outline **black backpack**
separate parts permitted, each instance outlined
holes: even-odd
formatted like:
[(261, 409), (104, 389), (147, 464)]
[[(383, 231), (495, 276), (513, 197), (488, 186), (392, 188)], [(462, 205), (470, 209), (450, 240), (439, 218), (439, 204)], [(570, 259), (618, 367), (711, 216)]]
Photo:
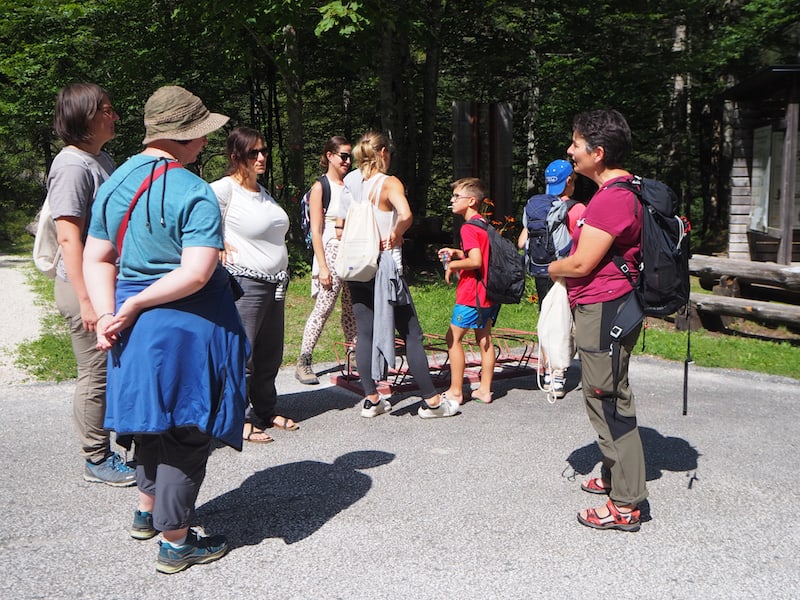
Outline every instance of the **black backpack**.
[[(525, 285), (525, 256), (520, 254), (512, 241), (504, 237), (492, 226), (482, 219), (469, 219), (465, 224), (473, 225), (487, 231), (489, 242), (489, 251), (487, 280), (483, 282), (488, 300), (496, 304), (515, 304), (519, 303), (524, 293)], [(481, 269), (477, 269), (479, 281), (480, 279)]]
[(622, 257), (616, 255), (613, 260), (633, 285), (645, 315), (666, 316), (674, 313), (689, 303), (689, 238), (690, 224), (685, 218), (677, 215), (678, 199), (673, 190), (660, 181), (634, 176), (631, 182), (624, 181), (612, 183), (609, 187), (621, 187), (632, 192), (639, 200), (633, 208), (637, 211), (640, 204), (644, 210), (642, 226), (638, 281), (634, 281)]
[(550, 194), (536, 194), (527, 201), (525, 208), (526, 225), (528, 232), (528, 240), (526, 249), (528, 272), (535, 277), (548, 277), (548, 265), (555, 260), (568, 256), (572, 245), (572, 239), (568, 229), (568, 212), (578, 202), (574, 200), (562, 201), (560, 197)]
[[(626, 276), (633, 286), (638, 304), (625, 318), (630, 324), (637, 319), (641, 322), (643, 315), (660, 316), (669, 315), (684, 307), (688, 307), (690, 294), (688, 261), (690, 252), (689, 235), (692, 226), (685, 217), (677, 215), (678, 199), (673, 190), (660, 181), (634, 176), (631, 182), (615, 182), (610, 185), (624, 188), (632, 192), (640, 200), (633, 205), (636, 212), (640, 205), (644, 209), (640, 244), (639, 277), (635, 283), (623, 258), (617, 255), (612, 259)], [(687, 350), (684, 365), (683, 396), (683, 416), (688, 412), (688, 368), (692, 361), (691, 352), (691, 327), (687, 327)], [(612, 328), (612, 338), (617, 327), (617, 337), (624, 337), (624, 327), (617, 323)], [(618, 343), (612, 346), (612, 365), (619, 352)], [(614, 365), (614, 392), (617, 387), (617, 371)], [(641, 345), (644, 352), (644, 337)]]
[[(310, 188), (303, 196), (300, 202), (301, 226), (304, 241), (308, 249), (312, 249), (312, 238), (310, 228)], [(322, 184), (322, 194), (323, 216), (327, 211), (331, 197), (331, 192), (330, 183), (326, 175), (322, 175), (315, 180)]]

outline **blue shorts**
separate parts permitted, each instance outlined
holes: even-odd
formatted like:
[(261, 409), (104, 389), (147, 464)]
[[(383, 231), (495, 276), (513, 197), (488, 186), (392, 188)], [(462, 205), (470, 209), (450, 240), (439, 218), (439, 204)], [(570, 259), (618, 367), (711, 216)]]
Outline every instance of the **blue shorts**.
[(494, 326), (496, 323), (500, 307), (500, 304), (489, 307), (483, 307), (479, 309), (474, 307), (457, 304), (455, 304), (451, 320), (451, 324), (464, 329), (481, 329), (487, 326), (490, 318)]

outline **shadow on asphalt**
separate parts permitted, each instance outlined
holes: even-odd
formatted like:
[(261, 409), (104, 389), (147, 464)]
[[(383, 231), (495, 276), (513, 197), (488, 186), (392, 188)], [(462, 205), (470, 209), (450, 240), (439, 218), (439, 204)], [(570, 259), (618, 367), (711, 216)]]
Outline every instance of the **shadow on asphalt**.
[[(684, 439), (664, 436), (653, 428), (639, 427), (645, 457), (646, 475), (646, 481), (661, 479), (663, 471), (680, 472), (686, 472), (688, 480), (687, 485), (690, 490), (697, 479), (695, 472), (698, 466), (698, 460), (700, 453)], [(602, 462), (602, 455), (597, 442), (593, 442), (571, 452), (567, 459), (569, 466), (565, 471), (564, 476), (571, 480), (592, 473), (597, 465)], [(639, 505), (642, 514), (641, 519), (645, 522), (651, 519), (649, 502), (646, 500)]]
[[(680, 438), (664, 436), (654, 429), (645, 427), (639, 427), (644, 451), (646, 467), (646, 481), (661, 479), (663, 471), (682, 472), (688, 472), (697, 469), (700, 453), (685, 440)], [(567, 461), (577, 475), (586, 475), (592, 472), (597, 464), (601, 463), (602, 455), (597, 442), (592, 443), (575, 450), (567, 457)], [(689, 487), (693, 484), (690, 480)]]
[(365, 496), (372, 485), (372, 478), (359, 471), (390, 463), (395, 458), (394, 454), (381, 451), (365, 450), (343, 454), (331, 464), (317, 461), (299, 461), (262, 470), (247, 478), (240, 487), (214, 498), (197, 509), (197, 518), (204, 528), (214, 531), (224, 530), (232, 548), (258, 544), (268, 538), (282, 538), (286, 544), (293, 544), (310, 536), (336, 515)]
[(354, 394), (342, 388), (333, 387), (315, 388), (310, 386), (308, 391), (289, 393), (283, 393), (278, 396), (277, 412), (290, 417), (298, 423), (321, 415), (330, 411), (352, 410), (355, 406), (360, 405), (361, 399)]

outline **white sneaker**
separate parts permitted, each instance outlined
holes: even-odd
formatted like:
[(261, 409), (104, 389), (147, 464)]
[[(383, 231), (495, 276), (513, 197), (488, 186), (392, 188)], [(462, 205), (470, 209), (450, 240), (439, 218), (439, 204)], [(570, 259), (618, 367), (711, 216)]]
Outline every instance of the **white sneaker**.
[(566, 381), (564, 370), (554, 369), (552, 373), (552, 378), (549, 387), (549, 391), (552, 396), (559, 399), (564, 397), (566, 393), (565, 385)]
[(423, 419), (447, 417), (453, 416), (459, 413), (460, 411), (457, 403), (454, 400), (443, 398), (437, 407), (429, 407), (425, 401), (423, 400), (419, 409), (418, 410), (418, 416)]
[(391, 412), (392, 408), (391, 403), (386, 399), (380, 396), (379, 397), (378, 402), (374, 404), (367, 398), (365, 397), (361, 411), (361, 416), (367, 418), (375, 417), (384, 413)]
[(550, 391), (551, 380), (551, 376), (550, 372), (545, 372), (547, 373), (537, 375), (537, 380), (541, 386), (540, 389), (544, 391)]

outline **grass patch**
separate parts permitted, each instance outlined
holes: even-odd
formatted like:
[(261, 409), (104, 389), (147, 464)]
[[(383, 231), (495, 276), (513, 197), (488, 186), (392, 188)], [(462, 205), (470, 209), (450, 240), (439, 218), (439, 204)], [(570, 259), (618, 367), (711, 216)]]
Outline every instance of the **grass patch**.
[(38, 339), (25, 342), (18, 346), (18, 352), (15, 363), (17, 367), (25, 370), (32, 376), (39, 380), (52, 381), (62, 381), (75, 378), (77, 375), (75, 359), (72, 350), (70, 335), (65, 321), (55, 307), (53, 291), (53, 281), (38, 271), (31, 264), (28, 268), (28, 282), (37, 298), (36, 303), (45, 308), (45, 315), (41, 327), (41, 333)]
[[(701, 331), (691, 333), (692, 354), (695, 364), (705, 367), (740, 369), (797, 378), (797, 366), (800, 362), (800, 344), (795, 340), (765, 339)], [(30, 283), (41, 303), (50, 308), (45, 318), (40, 339), (21, 344), (16, 364), (40, 380), (59, 381), (75, 377), (75, 364), (68, 331), (63, 320), (54, 307), (52, 280), (46, 278), (30, 266)], [(447, 286), (438, 272), (420, 271), (409, 276), (410, 286), (423, 331), (444, 334), (447, 330), (455, 297), (455, 285)], [(287, 293), (285, 319), (284, 366), (294, 365), (299, 354), (304, 328), (315, 302), (310, 296), (310, 275), (292, 280)], [(671, 324), (655, 319), (648, 319), (644, 354), (682, 362), (686, 353), (686, 333), (673, 331)], [(538, 318), (538, 306), (535, 299), (533, 283), (529, 280), (525, 298), (519, 305), (503, 305), (498, 320), (498, 327), (535, 331)], [(343, 340), (340, 303), (336, 304), (314, 352), (314, 363), (336, 362), (335, 343)], [(635, 349), (636, 354), (642, 354), (641, 338)]]
[[(691, 355), (695, 364), (704, 367), (738, 369), (796, 378), (798, 374), (797, 366), (800, 362), (800, 344), (787, 340), (774, 340), (754, 339), (700, 330), (691, 333)], [(676, 361), (684, 361), (686, 356), (687, 332), (678, 332), (666, 329), (663, 322), (652, 319), (645, 336), (645, 354)], [(635, 349), (635, 354), (641, 354), (641, 337)]]

